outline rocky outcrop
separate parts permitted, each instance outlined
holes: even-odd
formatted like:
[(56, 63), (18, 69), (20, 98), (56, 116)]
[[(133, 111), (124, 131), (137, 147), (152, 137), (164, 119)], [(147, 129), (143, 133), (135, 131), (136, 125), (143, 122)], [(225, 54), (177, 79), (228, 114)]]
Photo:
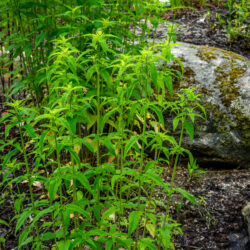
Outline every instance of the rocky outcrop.
[(244, 205), (244, 208), (242, 210), (242, 214), (248, 226), (249, 240), (250, 242), (250, 203), (249, 201), (245, 207)]
[(172, 53), (182, 61), (185, 71), (183, 79), (175, 83), (175, 88), (195, 88), (201, 95), (201, 104), (205, 107), (207, 114), (207, 120), (197, 124), (195, 138), (191, 146), (187, 137), (184, 141), (198, 158), (199, 163), (208, 164), (212, 162), (220, 164), (227, 164), (227, 166), (238, 167), (236, 166), (246, 167), (250, 167), (250, 75), (249, 60), (232, 52), (216, 48), (204, 46), (196, 46), (188, 44), (182, 44), (177, 46), (172, 47)]

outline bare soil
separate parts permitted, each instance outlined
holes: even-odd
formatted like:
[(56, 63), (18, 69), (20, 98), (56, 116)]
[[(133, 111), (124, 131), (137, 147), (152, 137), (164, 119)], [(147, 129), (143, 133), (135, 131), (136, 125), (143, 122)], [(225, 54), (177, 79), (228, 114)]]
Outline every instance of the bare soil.
[(200, 205), (196, 206), (185, 200), (179, 206), (179, 212), (176, 213), (177, 202), (173, 206), (173, 216), (182, 226), (183, 235), (176, 236), (174, 241), (177, 249), (213, 249), (244, 250), (250, 249), (250, 243), (248, 237), (247, 227), (242, 216), (241, 211), (244, 206), (250, 199), (250, 170), (211, 170), (212, 165), (201, 178), (196, 178), (187, 183), (187, 173), (183, 168), (178, 171), (176, 182), (176, 186), (181, 187), (195, 196)]

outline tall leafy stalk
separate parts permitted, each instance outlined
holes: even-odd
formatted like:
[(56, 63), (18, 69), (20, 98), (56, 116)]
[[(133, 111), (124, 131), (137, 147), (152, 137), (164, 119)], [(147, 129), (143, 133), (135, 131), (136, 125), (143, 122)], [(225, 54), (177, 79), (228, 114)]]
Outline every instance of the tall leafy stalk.
[[(180, 226), (176, 223), (168, 224), (172, 192), (179, 192), (195, 204), (195, 198), (184, 190), (175, 188), (174, 182), (180, 154), (188, 152), (180, 147), (186, 130), (192, 140), (194, 116), (199, 116), (189, 106), (202, 109), (196, 101), (198, 97), (189, 89), (178, 95), (173, 92), (172, 79), (176, 71), (171, 69), (171, 42), (174, 38), (170, 34), (167, 42), (157, 45), (151, 45), (146, 39), (148, 31), (148, 20), (154, 21), (154, 42), (163, 6), (157, 1), (138, 0), (134, 1), (72, 1), (68, 0), (50, 1), (46, 0), (29, 2), (22, 0), (8, 0), (5, 5), (5, 15), (10, 19), (5, 23), (9, 44), (7, 50), (17, 69), (20, 65), (14, 59), (20, 58), (22, 67), (13, 78), (13, 83), (8, 94), (8, 99), (18, 99), (17, 93), (28, 92), (32, 99), (18, 108), (27, 115), (30, 106), (35, 110), (23, 126), (20, 116), (13, 120), (9, 113), (0, 120), (6, 125), (5, 138), (9, 136), (11, 129), (18, 125), (21, 142), (20, 149), (16, 140), (9, 139), (1, 143), (0, 149), (13, 148), (3, 159), (3, 169), (7, 170), (1, 186), (14, 182), (18, 184), (22, 178), (9, 179), (8, 175), (14, 162), (14, 157), (19, 151), (24, 158), (31, 199), (32, 214), (24, 208), (24, 215), (20, 214), (20, 207), (17, 201), (16, 232), (23, 231), (19, 233), (19, 248), (33, 242), (33, 247), (41, 247), (51, 240), (57, 249), (76, 249), (88, 247), (94, 249), (111, 249), (115, 248), (138, 249), (159, 249), (160, 245), (167, 249), (172, 246), (171, 237)], [(157, 215), (157, 206), (161, 203), (154, 194), (155, 190), (160, 187), (168, 196), (165, 216)], [(177, 140), (167, 129), (165, 117), (176, 110), (173, 126), (175, 131), (180, 120), (182, 126)], [(175, 158), (170, 185), (164, 182), (161, 176), (163, 172), (162, 164), (169, 169), (171, 155)], [(47, 195), (41, 200), (36, 198), (33, 193), (32, 181), (41, 182)], [(35, 162), (34, 166), (30, 167), (28, 155), (33, 155)], [(8, 27), (15, 20), (12, 37)], [(33, 216), (33, 222), (28, 221), (29, 214)], [(37, 235), (33, 238), (32, 231), (34, 227)], [(163, 65), (159, 64), (160, 59), (164, 61)], [(141, 29), (140, 37), (136, 34)], [(20, 79), (17, 74), (23, 73)], [(22, 41), (18, 46), (17, 41)]]

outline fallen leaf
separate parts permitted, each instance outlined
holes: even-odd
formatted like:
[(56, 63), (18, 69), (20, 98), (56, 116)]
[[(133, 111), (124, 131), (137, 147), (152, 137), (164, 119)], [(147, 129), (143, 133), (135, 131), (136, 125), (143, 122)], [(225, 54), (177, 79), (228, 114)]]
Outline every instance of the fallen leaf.
[(78, 156), (81, 149), (81, 146), (79, 145), (75, 145), (74, 148), (74, 150), (77, 154)]
[(3, 112), (1, 113), (1, 117), (2, 117), (7, 114), (9, 113), (7, 112)]

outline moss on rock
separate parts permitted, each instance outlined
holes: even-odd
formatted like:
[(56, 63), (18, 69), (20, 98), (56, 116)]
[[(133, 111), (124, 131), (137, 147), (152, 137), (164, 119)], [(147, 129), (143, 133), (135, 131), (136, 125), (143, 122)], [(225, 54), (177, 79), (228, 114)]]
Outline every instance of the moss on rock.
[(216, 57), (216, 52), (214, 50), (207, 46), (204, 46), (199, 48), (197, 53), (196, 55), (205, 61), (209, 63), (210, 63), (212, 59), (216, 59), (217, 55)]

